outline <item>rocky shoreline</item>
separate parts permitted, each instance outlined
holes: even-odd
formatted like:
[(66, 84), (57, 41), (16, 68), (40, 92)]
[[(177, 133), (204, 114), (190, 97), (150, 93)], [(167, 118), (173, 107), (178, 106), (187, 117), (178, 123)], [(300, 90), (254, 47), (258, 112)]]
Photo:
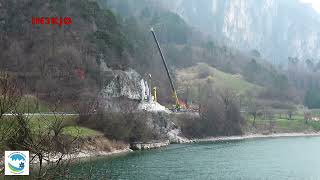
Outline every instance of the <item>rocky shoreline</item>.
[(190, 140), (195, 143), (202, 142), (210, 142), (223, 141), (242, 140), (248, 139), (265, 138), (271, 138), (290, 137), (307, 137), (320, 136), (320, 133), (316, 132), (314, 133), (285, 133), (267, 134), (246, 134), (242, 136), (228, 136), (212, 137), (208, 138), (196, 139)]
[[(265, 138), (269, 138), (292, 137), (311, 137), (320, 136), (320, 133), (280, 133), (276, 134), (270, 134), (266, 135), (262, 134), (247, 134), (240, 136), (228, 136), (214, 137), (198, 139), (192, 139), (187, 141), (186, 138), (184, 138), (180, 137), (185, 141), (171, 141), (167, 140), (163, 141), (154, 141), (146, 143), (139, 142), (130, 144), (130, 149), (129, 146), (123, 149), (120, 149), (109, 152), (110, 151), (82, 151), (76, 154), (69, 155), (65, 157), (64, 156), (64, 160), (77, 160), (98, 157), (103, 157), (112, 156), (116, 155), (129, 153), (138, 150), (147, 150), (156, 149), (169, 146), (171, 144), (187, 144), (205, 142), (231, 141), (238, 140), (252, 139)], [(4, 161), (0, 160), (0, 170), (3, 165)], [(52, 158), (53, 162), (55, 159), (53, 156)]]
[(156, 149), (169, 146), (171, 144), (187, 144), (205, 142), (229, 141), (238, 140), (252, 139), (263, 138), (270, 138), (291, 137), (309, 137), (320, 136), (320, 133), (278, 133), (276, 134), (270, 134), (266, 135), (262, 134), (246, 134), (242, 136), (224, 136), (207, 138), (186, 140), (186, 138), (180, 138), (184, 140), (185, 141), (173, 141), (173, 142), (168, 140), (164, 141), (155, 141), (147, 143), (142, 143), (140, 142), (131, 144), (131, 145), (130, 149), (118, 150), (111, 152), (104, 152), (102, 151), (97, 153), (87, 152), (88, 153), (83, 152), (79, 154), (76, 158), (84, 158), (102, 156), (109, 156), (126, 153), (135, 151), (136, 150), (147, 150)]
[(169, 144), (170, 146), (170, 141), (168, 140), (164, 141), (157, 141), (145, 143), (140, 142), (132, 143), (130, 145), (130, 149), (135, 150), (146, 150), (155, 149), (168, 146)]
[[(169, 138), (168, 140), (145, 142), (139, 142), (128, 144), (122, 149), (116, 149), (111, 151), (97, 150), (80, 150), (78, 153), (69, 155), (64, 157), (63, 160), (73, 160), (71, 161), (91, 158), (112, 156), (116, 155), (129, 153), (134, 151), (138, 151), (156, 149), (166, 147), (172, 144), (186, 144), (206, 142), (230, 141), (243, 140), (249, 139), (268, 138), (292, 137), (311, 137), (320, 136), (320, 132), (316, 132), (296, 133), (286, 133), (264, 134), (245, 134), (241, 136), (227, 136), (213, 137), (194, 139), (188, 139), (184, 137), (179, 136), (180, 131), (170, 131), (169, 134)], [(0, 161), (0, 173), (3, 169), (4, 163), (2, 158)], [(52, 157), (50, 158), (53, 162), (58, 160), (58, 157)], [(35, 160), (33, 164), (38, 164)]]

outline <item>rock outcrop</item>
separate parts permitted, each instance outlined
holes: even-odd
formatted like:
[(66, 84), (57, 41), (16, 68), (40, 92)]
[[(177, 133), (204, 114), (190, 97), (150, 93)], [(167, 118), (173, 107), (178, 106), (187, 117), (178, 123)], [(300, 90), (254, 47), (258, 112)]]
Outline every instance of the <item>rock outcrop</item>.
[(104, 81), (104, 86), (100, 94), (99, 103), (100, 107), (106, 111), (110, 112), (123, 113), (142, 113), (145, 120), (148, 126), (156, 138), (156, 139), (167, 140), (171, 140), (168, 142), (181, 143), (185, 141), (183, 138), (179, 138), (179, 132), (176, 126), (173, 122), (171, 113), (168, 109), (156, 102), (150, 101), (150, 98), (144, 98), (151, 92), (147, 90), (148, 85), (137, 72), (132, 69), (126, 71), (120, 70), (112, 70), (103, 65), (102, 66)]
[(138, 110), (150, 112), (164, 112), (170, 114), (171, 112), (170, 110), (156, 102), (143, 102), (139, 104), (138, 109)]
[(140, 75), (135, 71), (132, 69), (126, 70), (128, 71), (116, 70), (111, 71), (109, 72), (113, 74), (110, 76), (113, 76), (111, 81), (109, 81), (105, 82), (105, 86), (102, 91), (103, 96), (106, 97), (114, 98), (125, 97), (129, 99), (136, 100), (141, 100), (142, 96), (141, 94), (142, 90), (142, 86), (141, 86), (140, 82), (142, 79)]
[(181, 136), (181, 131), (178, 129), (172, 129), (172, 130), (168, 132), (168, 136), (170, 143), (177, 144), (191, 143), (192, 141), (186, 138)]
[(197, 28), (203, 32), (209, 33), (216, 39), (220, 39), (229, 45), (239, 49), (251, 50), (255, 49), (261, 52), (263, 56), (276, 62), (286, 61), (288, 57), (309, 58), (319, 58), (320, 54), (320, 32), (319, 28), (320, 22), (320, 16), (310, 5), (304, 4), (298, 0), (200, 0), (178, 0), (174, 1), (164, 0), (160, 0), (167, 8), (181, 16), (188, 24)]
[(102, 89), (100, 93), (99, 101), (100, 107), (110, 112), (122, 112), (135, 111), (143, 96), (142, 92), (143, 88), (141, 84), (142, 78), (139, 73), (132, 69), (124, 70), (113, 70), (109, 68), (103, 63), (101, 65), (102, 77), (103, 81), (102, 82)]
[(101, 67), (103, 74), (103, 86), (102, 90), (100, 94), (100, 104), (105, 110), (115, 112), (140, 111), (155, 112), (160, 112), (171, 113), (168, 109), (156, 102), (153, 103), (150, 90), (148, 83), (143, 79), (139, 73), (132, 69), (125, 70), (112, 70), (108, 68), (105, 64), (102, 64)]
[(169, 139), (164, 141), (155, 141), (146, 143), (140, 142), (138, 142), (130, 144), (130, 149), (135, 150), (144, 150), (155, 149), (168, 146), (170, 143)]

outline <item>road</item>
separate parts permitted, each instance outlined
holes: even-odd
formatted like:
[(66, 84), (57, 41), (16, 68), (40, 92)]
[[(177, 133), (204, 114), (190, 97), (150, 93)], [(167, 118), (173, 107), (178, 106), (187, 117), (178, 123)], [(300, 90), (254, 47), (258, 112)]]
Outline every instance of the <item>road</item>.
[[(74, 116), (79, 115), (78, 113), (74, 113), (60, 112), (52, 113), (54, 112), (46, 112), (42, 113), (25, 113), (22, 115), (27, 116), (52, 116), (59, 115), (70, 116)], [(2, 115), (7, 116), (11, 116), (16, 115), (18, 114), (10, 113), (6, 113)]]

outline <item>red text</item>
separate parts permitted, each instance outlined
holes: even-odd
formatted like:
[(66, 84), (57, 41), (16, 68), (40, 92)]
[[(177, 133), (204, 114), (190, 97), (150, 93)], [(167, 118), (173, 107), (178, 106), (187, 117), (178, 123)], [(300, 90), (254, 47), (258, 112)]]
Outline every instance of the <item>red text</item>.
[(46, 24), (49, 25), (57, 25), (61, 26), (64, 25), (68, 25), (72, 24), (72, 18), (70, 17), (32, 17), (32, 24), (35, 25), (41, 24), (42, 25)]

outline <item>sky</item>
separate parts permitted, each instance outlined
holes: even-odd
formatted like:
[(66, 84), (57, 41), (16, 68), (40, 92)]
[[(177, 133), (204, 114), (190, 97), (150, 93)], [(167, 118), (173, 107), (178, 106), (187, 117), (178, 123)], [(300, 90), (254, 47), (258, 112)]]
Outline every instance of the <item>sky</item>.
[(320, 13), (320, 0), (301, 0), (301, 2), (307, 3), (311, 3), (313, 8), (319, 13)]

